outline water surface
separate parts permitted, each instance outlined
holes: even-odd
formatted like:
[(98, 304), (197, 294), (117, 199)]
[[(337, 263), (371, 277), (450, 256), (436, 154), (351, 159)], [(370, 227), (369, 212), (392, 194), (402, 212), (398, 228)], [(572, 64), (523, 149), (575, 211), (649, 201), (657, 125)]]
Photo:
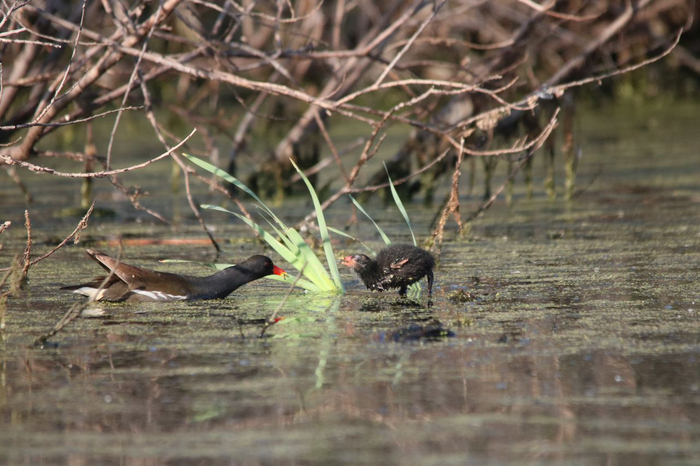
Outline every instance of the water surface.
[[(700, 457), (700, 165), (697, 107), (680, 106), (644, 111), (608, 108), (603, 117), (581, 119), (582, 153), (578, 181), (581, 191), (573, 201), (549, 200), (541, 189), (543, 160), (536, 160), (537, 186), (535, 200), (526, 200), (519, 180), (513, 206), (497, 203), (462, 240), (449, 230), (440, 258), (434, 302), (401, 300), (394, 294), (369, 294), (349, 272), (343, 271), (349, 294), (342, 297), (313, 297), (296, 291), (280, 310), (285, 319), (259, 340), (260, 324), (284, 298), (285, 285), (264, 280), (242, 288), (223, 301), (102, 306), (103, 316), (78, 319), (39, 350), (31, 345), (35, 337), (48, 330), (78, 298), (57, 288), (100, 272), (82, 253), (84, 242), (115, 253), (114, 237), (202, 238), (181, 196), (173, 202), (140, 180), (154, 194), (150, 202), (179, 218), (177, 230), (151, 222), (114, 195), (108, 185), (95, 188), (101, 206), (114, 209), (116, 218), (93, 218), (80, 247), (66, 248), (31, 270), (27, 294), (8, 302), (0, 356), (0, 462), (4, 464), (461, 464), (698, 464)], [(78, 219), (50, 215), (67, 202), (75, 202), (76, 190), (57, 189), (51, 178), (25, 177), (39, 203), (31, 207), (37, 256), (71, 231)], [(126, 245), (125, 261), (151, 268), (205, 274), (207, 270), (190, 265), (158, 264), (161, 258), (214, 259), (207, 245)], [(2, 173), (2, 213), (15, 224), (0, 237), (2, 266), (24, 248), (23, 201)], [(234, 261), (262, 250), (246, 228), (222, 215), (209, 214), (216, 236), (225, 240), (223, 260)], [(396, 241), (410, 239), (398, 213), (372, 204), (370, 210)], [(426, 237), (433, 212), (417, 203), (408, 206), (419, 236)], [(364, 222), (350, 231), (379, 248), (378, 235)], [(341, 227), (348, 212), (346, 203), (329, 210), (330, 223)], [(286, 211), (295, 219), (309, 211), (308, 203), (298, 200)], [(477, 206), (479, 198), (463, 195), (463, 213)], [(338, 255), (357, 250), (345, 240), (336, 242)], [(201, 190), (199, 200), (207, 203), (209, 194)]]

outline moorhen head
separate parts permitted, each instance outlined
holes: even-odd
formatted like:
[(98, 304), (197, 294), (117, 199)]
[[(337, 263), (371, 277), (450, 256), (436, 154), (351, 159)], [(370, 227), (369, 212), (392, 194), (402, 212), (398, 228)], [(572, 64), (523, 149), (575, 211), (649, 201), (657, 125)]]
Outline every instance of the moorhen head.
[(258, 255), (251, 256), (243, 262), (206, 277), (196, 277), (149, 270), (126, 264), (98, 251), (87, 249), (85, 253), (110, 273), (108, 281), (103, 284), (107, 277), (98, 277), (88, 283), (63, 287), (62, 290), (70, 290), (89, 297), (97, 301), (124, 301), (131, 302), (211, 299), (224, 298), (241, 286), (258, 279), (272, 274), (285, 276), (286, 272), (274, 265), (269, 257)]
[(432, 297), (432, 287), (434, 279), (433, 269), (435, 262), (431, 254), (420, 248), (410, 245), (393, 245), (379, 251), (376, 261), (363, 254), (357, 254), (345, 257), (342, 263), (355, 271), (367, 288), (371, 290), (382, 291), (393, 288), (399, 288), (399, 294), (403, 296), (407, 291), (407, 287), (427, 276), (428, 282), (428, 295)]

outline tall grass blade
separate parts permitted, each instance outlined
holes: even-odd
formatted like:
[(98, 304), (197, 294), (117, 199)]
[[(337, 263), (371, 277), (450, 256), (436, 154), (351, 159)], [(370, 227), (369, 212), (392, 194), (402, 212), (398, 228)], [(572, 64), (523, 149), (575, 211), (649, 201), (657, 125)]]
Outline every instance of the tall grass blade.
[(358, 202), (354, 199), (352, 195), (349, 196), (355, 206), (372, 222), (382, 238), (386, 245), (390, 245), (391, 241), (381, 228), (377, 224)]
[(333, 281), (334, 281), (337, 288), (342, 292), (344, 292), (344, 286), (342, 283), (333, 251), (323, 211), (321, 207), (320, 202), (312, 184), (305, 175), (298, 167), (293, 160), (290, 159), (290, 161), (305, 183), (312, 198), (317, 216), (317, 221), (322, 240), (324, 250)]
[(332, 227), (328, 227), (328, 230), (334, 233), (345, 237), (353, 240), (357, 242), (370, 252), (372, 255), (376, 255), (375, 252), (360, 240), (342, 231)]
[(243, 183), (228, 173), (212, 164), (203, 160), (185, 153), (184, 156), (195, 164), (215, 175), (227, 181), (248, 194), (256, 200), (264, 209), (264, 210), (278, 222), (279, 220), (272, 210), (268, 208), (262, 200), (251, 190)]
[(414, 246), (417, 246), (417, 242), (412, 228), (410, 220), (401, 200), (394, 186), (385, 163), (384, 162), (384, 167), (387, 174), (392, 195), (395, 202), (399, 210), (403, 216), (409, 228), (410, 232), (412, 236)]

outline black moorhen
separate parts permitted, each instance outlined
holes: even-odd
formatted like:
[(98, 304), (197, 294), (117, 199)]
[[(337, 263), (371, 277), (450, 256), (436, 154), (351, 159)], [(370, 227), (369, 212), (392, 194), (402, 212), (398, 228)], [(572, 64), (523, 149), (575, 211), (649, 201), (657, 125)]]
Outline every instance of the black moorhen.
[(428, 296), (432, 297), (432, 287), (434, 278), (433, 269), (435, 262), (431, 254), (420, 248), (410, 245), (393, 245), (379, 251), (375, 261), (363, 254), (357, 254), (345, 257), (342, 263), (355, 271), (368, 289), (382, 291), (393, 288), (399, 288), (399, 294), (403, 296), (407, 291), (408, 286), (418, 281), (427, 275), (428, 281)]
[(88, 283), (60, 288), (64, 290), (71, 290), (99, 301), (132, 302), (212, 299), (224, 298), (242, 285), (272, 274), (284, 276), (286, 272), (273, 264), (270, 258), (260, 255), (254, 255), (238, 265), (226, 268), (210, 276), (196, 277), (148, 270), (122, 263), (107, 255), (88, 248), (86, 253), (112, 275), (99, 292), (98, 289), (106, 277), (99, 277)]

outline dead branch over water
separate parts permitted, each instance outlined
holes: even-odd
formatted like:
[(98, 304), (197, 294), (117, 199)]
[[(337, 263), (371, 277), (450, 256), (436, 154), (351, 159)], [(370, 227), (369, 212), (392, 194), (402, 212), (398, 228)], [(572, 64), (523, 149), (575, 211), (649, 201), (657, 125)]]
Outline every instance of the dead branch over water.
[[(287, 191), (293, 174), (287, 159), (292, 158), (313, 178), (323, 170), (343, 183), (324, 201), (325, 208), (347, 193), (376, 191), (386, 180), (365, 172), (367, 163), (380, 149), (388, 128), (401, 124), (413, 128), (400, 149), (388, 162), (393, 178), (405, 184), (405, 195), (419, 190), (430, 198), (437, 183), (454, 186), (435, 235), (441, 239), (448, 214), (459, 220), (458, 173), (467, 157), (517, 159), (516, 174), (552, 134), (558, 100), (572, 89), (633, 70), (666, 56), (678, 43), (693, 8), (684, 0), (635, 0), (535, 2), (523, 0), (480, 2), (469, 0), (362, 2), (309, 0), (304, 2), (165, 0), (161, 2), (63, 2), (58, 1), (2, 2), (0, 22), (0, 162), (22, 190), (17, 166), (37, 173), (80, 178), (107, 177), (117, 189), (128, 190), (118, 176), (169, 156), (180, 166), (189, 205), (214, 244), (190, 190), (192, 170), (180, 159), (181, 147), (208, 155), (230, 152), (226, 165), (232, 173), (241, 160), (255, 165), (259, 174), (250, 181), (263, 195)], [(141, 153), (142, 163), (125, 162), (117, 130), (127, 117), (150, 129), (165, 151), (160, 157)], [(83, 130), (111, 118), (99, 144), (105, 152), (45, 150), (38, 145), (48, 137)], [(354, 119), (367, 129), (361, 152), (355, 142), (344, 146), (333, 132)], [(48, 155), (79, 161), (74, 173), (57, 172), (43, 164)], [(696, 59), (681, 45), (678, 62), (692, 70)], [(132, 195), (133, 205), (166, 222), (164, 216), (141, 205), (138, 195)], [(101, 160), (105, 170), (93, 173), (87, 160)], [(492, 204), (502, 187), (483, 204), (478, 213)], [(266, 150), (251, 149), (257, 136)], [(199, 130), (196, 137), (182, 136), (193, 127)], [(221, 146), (220, 135), (228, 139), (233, 147)], [(329, 155), (325, 162), (319, 154), (324, 149)]]

